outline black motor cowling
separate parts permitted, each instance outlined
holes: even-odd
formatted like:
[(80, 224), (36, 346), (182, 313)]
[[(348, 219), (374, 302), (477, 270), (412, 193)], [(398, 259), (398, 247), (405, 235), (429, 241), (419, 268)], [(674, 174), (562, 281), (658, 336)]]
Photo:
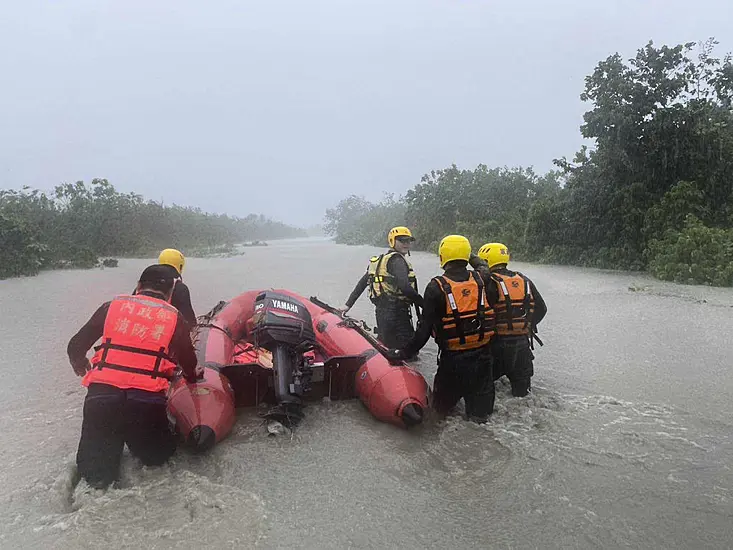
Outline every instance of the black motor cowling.
[(273, 351), (276, 344), (283, 344), (296, 348), (310, 349), (315, 343), (315, 336), (311, 316), (307, 308), (297, 300), (289, 296), (270, 291), (266, 291), (256, 297), (255, 310), (252, 329), (255, 342), (260, 346)]
[(316, 343), (311, 314), (302, 303), (292, 297), (271, 291), (265, 291), (256, 297), (255, 312), (253, 317), (252, 336), (256, 344), (265, 348), (273, 353), (274, 388), (278, 403), (284, 407), (290, 406), (287, 416), (298, 413), (291, 406), (299, 407), (302, 395), (308, 384), (308, 373), (303, 371), (303, 353), (313, 348)]

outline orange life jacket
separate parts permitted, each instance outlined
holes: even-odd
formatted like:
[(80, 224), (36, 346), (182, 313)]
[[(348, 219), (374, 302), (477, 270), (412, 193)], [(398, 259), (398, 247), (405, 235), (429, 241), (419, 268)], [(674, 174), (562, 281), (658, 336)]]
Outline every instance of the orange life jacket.
[(499, 273), (491, 273), (492, 280), (496, 283), (499, 294), (499, 301), (495, 304), (497, 336), (529, 336), (532, 329), (532, 320), (535, 304), (528, 279), (518, 272), (513, 275), (503, 275)]
[(446, 312), (439, 322), (434, 334), (441, 350), (467, 350), (479, 348), (488, 344), (494, 331), (494, 311), (488, 304), (483, 281), (476, 272), (470, 271), (471, 275), (466, 282), (455, 282), (445, 277), (439, 276), (434, 278), (438, 283), (446, 298)]
[(176, 328), (179, 311), (166, 301), (142, 295), (122, 295), (115, 298), (110, 304), (106, 317), (101, 344), (95, 348), (96, 353), (91, 361), (93, 367), (84, 377), (82, 383), (85, 387), (92, 383), (104, 383), (124, 389), (134, 388), (154, 392), (166, 391), (176, 365), (167, 353)]

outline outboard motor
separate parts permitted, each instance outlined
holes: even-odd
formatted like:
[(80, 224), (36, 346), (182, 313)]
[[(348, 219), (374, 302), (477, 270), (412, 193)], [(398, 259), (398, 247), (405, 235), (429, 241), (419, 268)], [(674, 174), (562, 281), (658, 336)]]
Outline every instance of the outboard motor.
[(285, 419), (289, 421), (291, 416), (299, 416), (303, 393), (307, 388), (307, 375), (301, 367), (304, 361), (303, 354), (315, 347), (316, 341), (311, 316), (307, 308), (297, 300), (289, 296), (270, 291), (265, 291), (256, 297), (252, 328), (252, 333), (255, 344), (269, 350), (273, 357), (274, 389), (278, 404), (282, 406)]

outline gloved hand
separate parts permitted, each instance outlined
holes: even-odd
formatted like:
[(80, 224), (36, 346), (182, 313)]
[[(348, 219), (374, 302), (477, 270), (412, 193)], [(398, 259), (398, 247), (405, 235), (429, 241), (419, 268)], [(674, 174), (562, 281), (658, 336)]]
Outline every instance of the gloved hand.
[(76, 364), (72, 364), (72, 367), (76, 375), (82, 377), (86, 374), (87, 371), (91, 370), (92, 367), (88, 359), (85, 359), (84, 362), (80, 362)]
[(475, 269), (484, 268), (488, 269), (488, 265), (487, 262), (477, 255), (472, 253), (471, 254), (469, 260), (469, 265)]

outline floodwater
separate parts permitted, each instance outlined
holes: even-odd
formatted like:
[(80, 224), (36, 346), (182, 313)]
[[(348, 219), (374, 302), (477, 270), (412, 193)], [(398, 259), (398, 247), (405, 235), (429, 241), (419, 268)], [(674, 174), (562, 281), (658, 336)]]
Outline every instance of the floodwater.
[[(118, 269), (42, 273), (39, 277), (0, 281), (3, 383), (0, 387), (0, 548), (418, 548), (730, 548), (733, 544), (733, 409), (730, 404), (733, 393), (733, 290), (669, 285), (638, 274), (515, 264), (536, 282), (550, 308), (539, 332), (546, 345), (537, 350), (533, 394), (526, 399), (512, 398), (505, 383), (499, 382), (495, 412), (487, 426), (476, 426), (455, 416), (410, 433), (375, 421), (358, 401), (313, 404), (294, 435), (269, 437), (255, 411), (240, 411), (232, 436), (204, 457), (178, 452), (167, 467), (147, 469), (126, 454), (121, 488), (95, 492), (84, 483), (72, 487), (84, 392), (65, 357), (66, 342), (102, 301), (133, 288), (137, 275), (151, 260), (122, 260)], [(198, 314), (249, 288), (283, 287), (339, 305), (344, 302), (376, 248), (338, 246), (322, 239), (275, 242), (267, 247), (246, 249), (243, 256), (218, 259), (189, 259), (185, 274)], [(437, 270), (437, 257), (417, 252), (412, 257), (422, 287)], [(432, 383), (436, 350), (432, 341), (421, 354), (418, 366)], [(370, 322), (374, 315), (365, 294), (352, 312)]]

